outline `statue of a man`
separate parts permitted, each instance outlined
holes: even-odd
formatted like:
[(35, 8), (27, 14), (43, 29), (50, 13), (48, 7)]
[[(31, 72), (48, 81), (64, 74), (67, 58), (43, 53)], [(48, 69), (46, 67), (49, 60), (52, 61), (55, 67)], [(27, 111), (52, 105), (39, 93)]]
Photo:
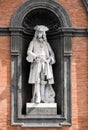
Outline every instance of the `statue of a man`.
[(48, 42), (47, 41), (46, 35), (46, 31), (50, 30), (45, 26), (43, 25), (38, 25), (34, 28), (35, 30), (35, 34), (33, 39), (30, 43), (27, 51), (27, 58), (26, 58), (28, 62), (32, 62), (31, 63), (30, 71), (28, 84), (32, 84), (32, 89), (33, 87), (32, 93), (33, 97), (32, 95), (32, 102), (37, 103), (43, 103), (47, 102), (50, 103), (54, 102), (55, 94), (55, 93), (52, 87), (52, 84), (54, 84), (54, 80), (53, 76), (52, 65), (53, 64), (55, 63), (55, 59), (53, 51), (50, 46)]

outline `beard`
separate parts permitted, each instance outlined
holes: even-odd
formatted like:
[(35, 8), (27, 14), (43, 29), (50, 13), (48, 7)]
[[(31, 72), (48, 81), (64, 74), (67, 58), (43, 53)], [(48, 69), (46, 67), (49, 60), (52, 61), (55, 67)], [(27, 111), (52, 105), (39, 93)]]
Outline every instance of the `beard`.
[(38, 38), (38, 41), (42, 43), (44, 42), (44, 39), (42, 38)]

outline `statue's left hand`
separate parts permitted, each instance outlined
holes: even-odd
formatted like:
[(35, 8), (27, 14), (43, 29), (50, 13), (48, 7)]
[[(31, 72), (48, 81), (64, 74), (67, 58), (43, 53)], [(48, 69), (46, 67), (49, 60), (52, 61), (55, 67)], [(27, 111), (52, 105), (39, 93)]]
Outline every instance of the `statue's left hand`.
[(47, 58), (47, 62), (50, 63), (51, 59), (49, 58)]
[(52, 64), (53, 60), (52, 57), (49, 57), (47, 60), (48, 63), (51, 64)]

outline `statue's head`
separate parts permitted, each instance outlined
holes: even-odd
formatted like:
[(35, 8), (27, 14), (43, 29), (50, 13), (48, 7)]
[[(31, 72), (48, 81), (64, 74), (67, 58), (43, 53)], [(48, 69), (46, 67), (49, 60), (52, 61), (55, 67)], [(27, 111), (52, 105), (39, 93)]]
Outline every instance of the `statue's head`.
[(40, 41), (38, 42), (42, 42), (47, 41), (46, 35), (46, 31), (50, 30), (48, 29), (49, 28), (43, 25), (38, 25), (34, 27), (35, 31), (34, 39)]

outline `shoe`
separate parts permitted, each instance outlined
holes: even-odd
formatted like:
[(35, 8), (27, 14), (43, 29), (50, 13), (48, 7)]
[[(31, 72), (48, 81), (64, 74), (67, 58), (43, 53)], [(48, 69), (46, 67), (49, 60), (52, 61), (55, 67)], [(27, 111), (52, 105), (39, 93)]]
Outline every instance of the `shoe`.
[(39, 101), (34, 102), (37, 104), (38, 104), (41, 102)]

